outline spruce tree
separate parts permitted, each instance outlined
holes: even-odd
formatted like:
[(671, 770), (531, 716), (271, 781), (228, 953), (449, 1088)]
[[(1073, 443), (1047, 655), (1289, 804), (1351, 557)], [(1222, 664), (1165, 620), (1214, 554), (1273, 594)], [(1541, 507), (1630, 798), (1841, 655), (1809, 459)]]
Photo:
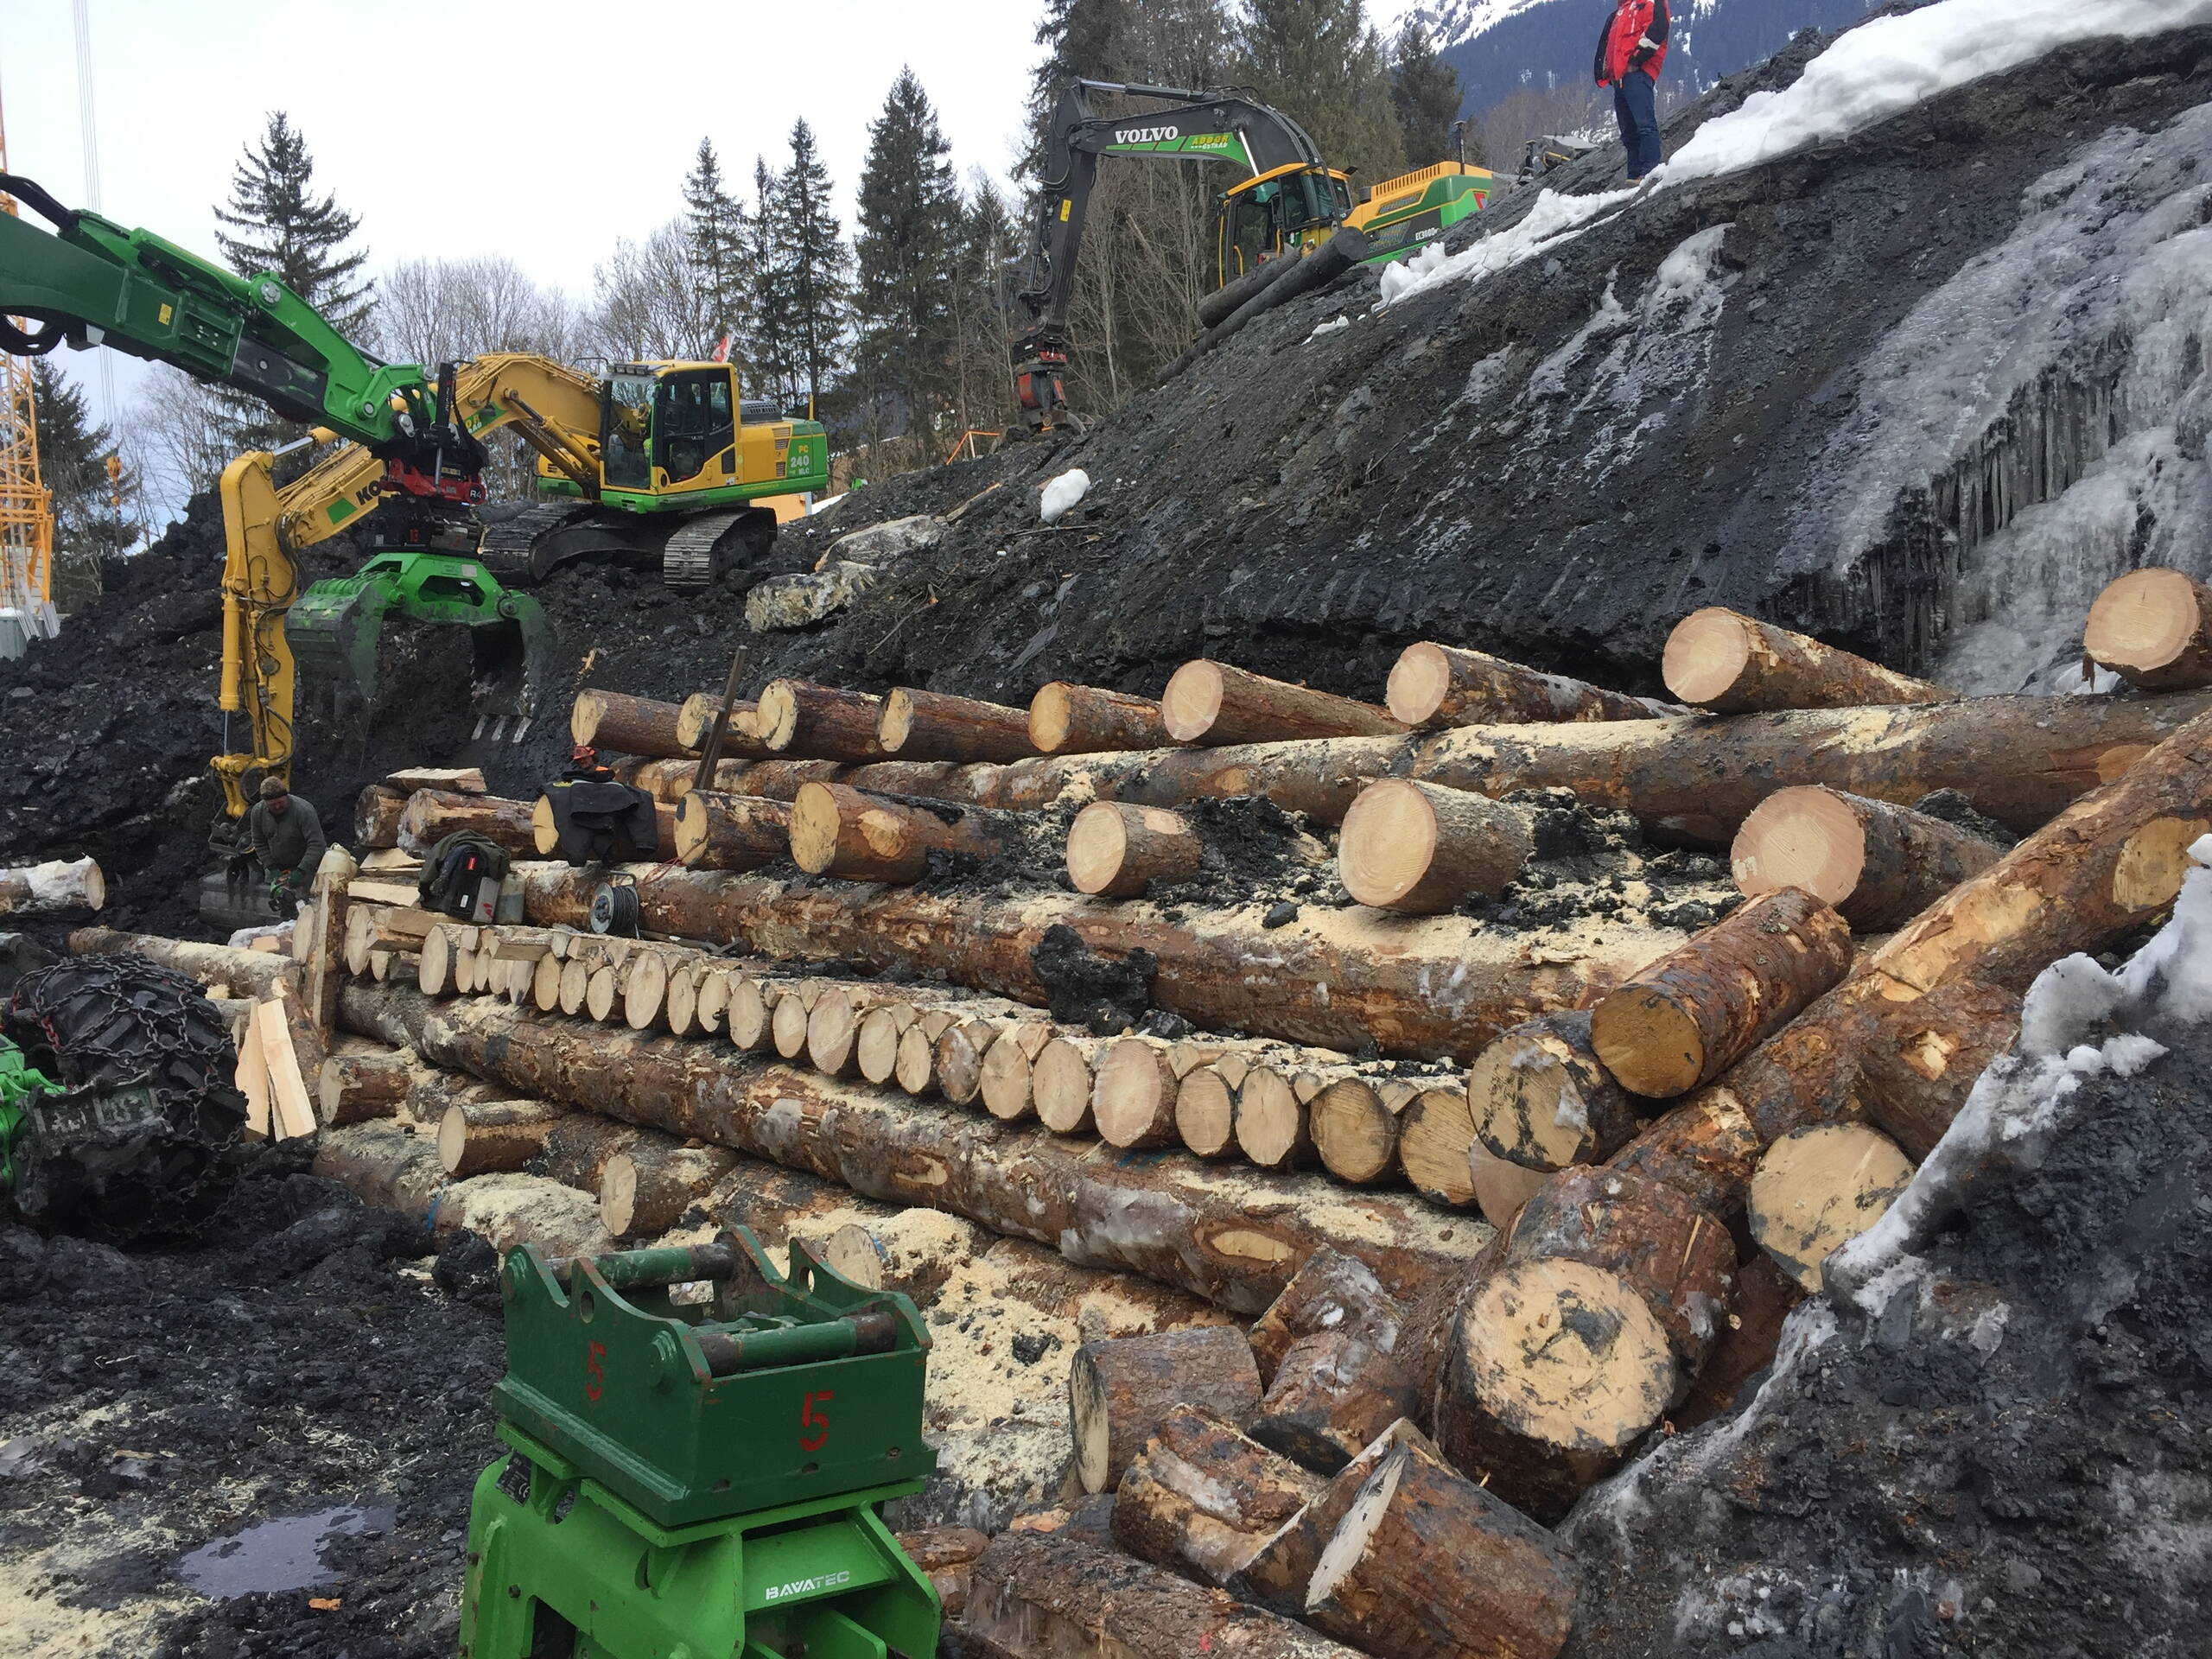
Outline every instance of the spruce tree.
[(1248, 76), (1264, 101), (1281, 110), (1306, 127), (1329, 166), (1352, 173), (1355, 194), (1403, 170), (1406, 153), (1392, 97), (1387, 56), (1378, 34), (1365, 22), (1362, 0), (1249, 0), (1241, 35)]
[[(1454, 158), (1450, 128), (1459, 114), (1462, 94), (1457, 70), (1437, 54), (1427, 30), (1417, 16), (1407, 20), (1394, 45), (1390, 92), (1403, 142), (1407, 165), (1417, 168)], [(1470, 162), (1480, 162), (1479, 153), (1468, 155)]]
[(1020, 315), (1016, 297), (1023, 283), (1022, 239), (1010, 207), (993, 181), (979, 169), (962, 214), (954, 301), (956, 416), (961, 429), (1000, 429), (1018, 420), (1008, 369), (1008, 346)]
[(796, 387), (814, 403), (833, 382), (836, 355), (848, 321), (851, 257), (832, 207), (833, 187), (825, 166), (821, 162), (811, 129), (803, 118), (795, 121), (791, 135), (791, 162), (775, 181), (773, 220), (784, 264), (783, 305), (794, 360)]
[(857, 333), (855, 363), (873, 413), (903, 410), (908, 431), (918, 437), (936, 432), (950, 396), (952, 321), (962, 208), (948, 159), (950, 149), (925, 92), (910, 68), (903, 68), (874, 123), (860, 184), (853, 309)]
[(111, 429), (92, 420), (85, 392), (63, 377), (47, 358), (30, 360), (36, 437), (42, 482), (51, 493), (54, 529), (54, 599), (58, 609), (72, 613), (100, 594), (99, 559), (124, 550), (137, 537), (137, 528), (111, 500), (118, 493), (126, 507), (135, 499), (138, 480), (128, 471), (111, 482), (106, 463), (117, 447)]
[(700, 342), (700, 356), (709, 355), (726, 334), (731, 338), (730, 360), (743, 368), (750, 307), (745, 266), (748, 226), (743, 207), (728, 191), (711, 142), (703, 137), (683, 185), (687, 256), (707, 337)]
[(744, 271), (752, 324), (747, 358), (750, 377), (747, 387), (753, 395), (772, 398), (786, 410), (796, 402), (798, 378), (790, 263), (778, 228), (779, 182), (762, 158), (756, 156), (753, 175), (753, 206), (746, 219)]

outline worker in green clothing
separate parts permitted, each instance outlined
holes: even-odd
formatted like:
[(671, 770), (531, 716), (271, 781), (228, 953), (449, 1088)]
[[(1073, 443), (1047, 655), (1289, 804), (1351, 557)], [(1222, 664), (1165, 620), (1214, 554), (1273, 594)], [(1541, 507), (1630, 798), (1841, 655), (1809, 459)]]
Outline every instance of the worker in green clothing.
[(251, 849), (270, 880), (270, 893), (281, 913), (294, 914), (300, 900), (308, 895), (325, 849), (326, 837), (316, 810), (307, 800), (292, 797), (285, 782), (273, 774), (264, 778), (259, 788), (260, 799), (248, 816)]

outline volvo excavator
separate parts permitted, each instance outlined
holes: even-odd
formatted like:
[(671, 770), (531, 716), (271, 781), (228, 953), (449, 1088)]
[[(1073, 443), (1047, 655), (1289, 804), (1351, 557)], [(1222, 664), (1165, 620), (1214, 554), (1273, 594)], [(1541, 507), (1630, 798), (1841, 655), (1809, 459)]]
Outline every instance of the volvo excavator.
[[(1131, 156), (1230, 164), (1246, 175), (1219, 194), (1215, 203), (1213, 295), (1200, 305), (1200, 321), (1210, 325), (1281, 268), (1272, 263), (1313, 251), (1346, 225), (1364, 233), (1369, 264), (1405, 257), (1486, 204), (1497, 182), (1491, 171), (1454, 160), (1381, 181), (1357, 201), (1348, 174), (1327, 165), (1309, 134), (1290, 117), (1234, 89), (1198, 90), (1082, 79), (1071, 84), (1056, 111), (1047, 141), (1028, 286), (1019, 296), (1030, 321), (1013, 346), (1017, 392), (1027, 429), (1040, 432), (1081, 424), (1066, 406), (1062, 375), (1069, 359), (1068, 315), (1088, 206), (1102, 156)], [(1100, 115), (1092, 101), (1097, 94), (1168, 101), (1135, 115)]]
[[(292, 753), (295, 655), (373, 690), (378, 627), (385, 615), (468, 625), (518, 728), (531, 717), (547, 627), (537, 601), (507, 584), (537, 582), (565, 560), (600, 553), (658, 563), (672, 587), (704, 588), (727, 557), (758, 556), (804, 493), (827, 486), (828, 448), (823, 428), (741, 397), (734, 372), (723, 362), (620, 364), (601, 381), (542, 358), (506, 353), (442, 366), (434, 378), (417, 365), (385, 363), (354, 346), (271, 272), (241, 277), (149, 232), (64, 207), (34, 181), (0, 173), (0, 188), (55, 226), (0, 214), (0, 350), (29, 355), (104, 345), (259, 398), (283, 418), (310, 428), (303, 444), (342, 444), (289, 486), (276, 484), (279, 452), (242, 454), (226, 468), (219, 486), (226, 537), (222, 689), (226, 752), (212, 760), (230, 820), (243, 819), (254, 773), (287, 774)], [(541, 489), (556, 499), (486, 527), (474, 511), (484, 500), (485, 435), (511, 427), (537, 452)], [(297, 591), (296, 553), (370, 517), (372, 555), (356, 575)], [(251, 747), (232, 748), (229, 720), (245, 714)]]

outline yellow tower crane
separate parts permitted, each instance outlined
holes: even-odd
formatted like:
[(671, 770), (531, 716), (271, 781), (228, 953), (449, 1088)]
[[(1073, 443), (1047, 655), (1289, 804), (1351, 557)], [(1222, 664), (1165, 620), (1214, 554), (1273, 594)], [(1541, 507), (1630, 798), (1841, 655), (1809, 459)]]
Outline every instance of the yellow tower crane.
[[(25, 359), (0, 353), (0, 657), (17, 655), (29, 639), (52, 632), (51, 580), (54, 525), (50, 492), (43, 486), (40, 470), (32, 378)], [(12, 197), (0, 192), (0, 213), (15, 217), (17, 207)], [(0, 175), (7, 172), (4, 121), (0, 122)]]

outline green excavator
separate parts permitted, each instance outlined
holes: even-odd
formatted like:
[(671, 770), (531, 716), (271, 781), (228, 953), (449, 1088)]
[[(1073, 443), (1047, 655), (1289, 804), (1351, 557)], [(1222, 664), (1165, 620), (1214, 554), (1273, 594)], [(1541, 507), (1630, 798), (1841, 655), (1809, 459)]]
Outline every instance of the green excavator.
[[(53, 231), (0, 211), (0, 349), (24, 355), (104, 345), (252, 396), (336, 450), (280, 488), (275, 453), (252, 452), (232, 461), (219, 485), (226, 535), (221, 694), (226, 751), (212, 760), (230, 819), (243, 819), (254, 773), (287, 774), (292, 754), (296, 653), (308, 666), (372, 692), (380, 626), (387, 616), (471, 627), (491, 736), (519, 735), (534, 712), (550, 631), (536, 599), (518, 589), (569, 558), (595, 555), (657, 563), (671, 587), (705, 588), (730, 558), (756, 559), (810, 491), (827, 486), (829, 451), (823, 428), (744, 398), (727, 362), (619, 364), (603, 381), (530, 354), (495, 354), (438, 367), (385, 363), (355, 346), (272, 272), (240, 276), (156, 235), (62, 205), (32, 181), (0, 173), (0, 193), (46, 218)], [(510, 427), (535, 451), (547, 502), (486, 526), (474, 510), (486, 500), (484, 437)], [(365, 521), (372, 555), (356, 575), (299, 590), (294, 556), (303, 548)], [(251, 746), (232, 747), (228, 716), (246, 715)]]

